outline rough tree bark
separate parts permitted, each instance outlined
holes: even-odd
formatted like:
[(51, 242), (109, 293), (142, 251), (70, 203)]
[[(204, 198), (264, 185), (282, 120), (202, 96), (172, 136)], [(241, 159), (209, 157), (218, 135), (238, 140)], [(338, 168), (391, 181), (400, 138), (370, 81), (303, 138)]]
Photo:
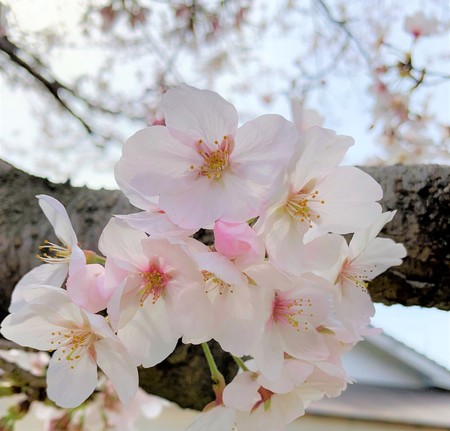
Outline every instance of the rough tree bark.
[[(419, 165), (415, 166), (395, 166), (363, 169), (380, 182), (384, 190), (383, 206), (385, 210), (398, 209), (398, 214), (383, 232), (385, 236), (404, 243), (409, 254), (401, 266), (393, 268), (370, 284), (369, 289), (374, 301), (389, 304), (418, 305), (450, 310), (450, 166)], [(83, 249), (97, 250), (97, 242), (101, 232), (112, 214), (122, 214), (136, 211), (119, 191), (94, 190), (73, 187), (69, 184), (53, 184), (45, 179), (31, 176), (0, 160), (0, 273), (2, 277), (2, 288), (0, 292), (0, 319), (6, 315), (11, 292), (16, 282), (28, 271), (40, 262), (34, 258), (38, 246), (44, 239), (55, 240), (51, 227), (42, 213), (35, 198), (36, 194), (49, 194), (60, 200), (67, 208)], [(212, 397), (209, 373), (199, 347), (180, 345), (168, 359), (154, 368), (141, 371), (141, 386), (148, 391), (174, 401), (183, 407), (201, 409)], [(213, 352), (218, 360), (219, 367), (229, 378), (235, 371), (235, 367), (229, 357), (213, 346)]]

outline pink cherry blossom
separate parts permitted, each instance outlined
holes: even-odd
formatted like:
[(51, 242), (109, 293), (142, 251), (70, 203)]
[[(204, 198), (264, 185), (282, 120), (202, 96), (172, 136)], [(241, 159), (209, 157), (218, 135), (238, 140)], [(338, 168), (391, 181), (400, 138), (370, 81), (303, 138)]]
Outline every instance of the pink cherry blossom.
[(9, 312), (16, 312), (24, 305), (23, 294), (23, 290), (33, 285), (44, 285), (49, 284), (60, 288), (69, 273), (75, 271), (87, 263), (83, 252), (79, 246), (76, 235), (73, 229), (67, 212), (63, 205), (53, 197), (45, 195), (38, 195), (39, 205), (54, 229), (56, 237), (61, 241), (61, 246), (47, 241), (41, 246), (42, 256), (38, 257), (46, 263), (33, 269), (24, 276), (15, 287), (12, 295), (11, 304), (9, 308)]
[[(267, 283), (272, 286), (267, 287), (266, 306), (270, 307), (270, 313), (266, 322), (262, 336), (252, 349), (252, 355), (259, 370), (270, 380), (276, 380), (280, 375), (284, 362), (285, 352), (294, 358), (309, 360), (319, 360), (326, 359), (330, 353), (323, 336), (317, 329), (327, 318), (330, 308), (331, 290), (332, 286), (325, 279), (309, 274), (292, 280), (279, 274), (272, 276), (272, 280), (276, 278), (278, 282), (269, 281), (270, 275), (262, 273), (258, 274), (251, 273), (252, 278), (263, 286)], [(263, 280), (259, 281), (262, 275)]]
[(173, 351), (179, 338), (183, 337), (184, 342), (202, 342), (210, 339), (209, 332), (212, 317), (210, 304), (205, 292), (203, 278), (194, 261), (183, 245), (170, 243), (167, 239), (154, 239), (118, 220), (113, 218), (105, 228), (100, 239), (99, 247), (107, 257), (105, 277), (105, 282), (114, 292), (108, 305), (108, 312), (113, 328), (118, 330), (118, 335), (129, 351), (137, 365), (152, 366), (162, 361)]
[(130, 200), (147, 200), (159, 195), (159, 206), (174, 223), (184, 228), (198, 228), (207, 226), (219, 219), (230, 222), (242, 222), (258, 215), (263, 201), (275, 179), (280, 175), (293, 151), (293, 145), (297, 138), (296, 130), (292, 123), (277, 115), (264, 115), (237, 128), (237, 113), (234, 107), (214, 92), (182, 86), (168, 90), (161, 101), (167, 126), (153, 126), (136, 133), (124, 146), (122, 157), (115, 169), (116, 181)]
[(439, 20), (433, 17), (427, 17), (422, 11), (418, 11), (412, 15), (406, 16), (404, 26), (406, 32), (410, 33), (416, 38), (423, 36), (429, 36), (438, 33), (440, 24)]
[(110, 379), (122, 402), (128, 403), (135, 395), (138, 385), (137, 370), (125, 348), (102, 316), (92, 314), (84, 311), (72, 302), (65, 290), (51, 286), (41, 286), (24, 292), (27, 302), (19, 312), (11, 314), (3, 320), (1, 330), (3, 336), (21, 345), (41, 350), (54, 351), (47, 372), (47, 394), (58, 406), (69, 408), (78, 407), (97, 387), (97, 364)]

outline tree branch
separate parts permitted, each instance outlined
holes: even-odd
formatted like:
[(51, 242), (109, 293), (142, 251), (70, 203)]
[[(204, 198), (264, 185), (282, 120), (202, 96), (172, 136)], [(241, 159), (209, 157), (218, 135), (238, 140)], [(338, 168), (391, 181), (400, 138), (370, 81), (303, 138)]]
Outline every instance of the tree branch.
[[(372, 282), (368, 288), (374, 301), (390, 304), (418, 305), (450, 310), (450, 175), (450, 166), (419, 165), (415, 166), (394, 166), (363, 169), (380, 182), (384, 190), (383, 206), (387, 210), (398, 209), (397, 215), (382, 234), (404, 244), (408, 251), (408, 255), (403, 264), (390, 270)], [(97, 250), (97, 243), (101, 232), (112, 214), (123, 214), (137, 211), (119, 191), (95, 190), (73, 187), (69, 184), (53, 184), (45, 179), (31, 176), (0, 160), (0, 265), (0, 273), (2, 277), (2, 288), (0, 292), (0, 319), (6, 315), (11, 291), (19, 279), (28, 271), (40, 263), (34, 258), (38, 245), (45, 239), (54, 239), (52, 229), (42, 213), (35, 198), (36, 194), (49, 194), (60, 200), (67, 208), (82, 248)], [(199, 346), (179, 345), (175, 351), (167, 360), (155, 367), (141, 372), (141, 386), (149, 392), (176, 402), (181, 406), (201, 409), (212, 397), (209, 371)], [(219, 368), (228, 380), (237, 370), (231, 357), (223, 353), (212, 342), (212, 350)]]

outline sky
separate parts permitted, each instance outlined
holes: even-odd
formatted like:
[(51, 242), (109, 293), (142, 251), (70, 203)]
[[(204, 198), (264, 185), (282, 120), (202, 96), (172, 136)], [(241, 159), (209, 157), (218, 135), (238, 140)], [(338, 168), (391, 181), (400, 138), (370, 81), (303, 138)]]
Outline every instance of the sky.
[[(425, 309), (418, 307), (404, 307), (397, 305), (388, 307), (377, 304), (377, 313), (373, 321), (374, 325), (383, 328), (386, 333), (396, 338), (442, 365), (450, 369), (450, 313), (434, 309)], [(11, 87), (0, 75), (0, 121), (1, 131), (0, 156), (22, 168), (39, 175), (43, 175), (43, 171), (37, 171), (31, 159), (24, 165), (20, 159), (20, 155), (13, 160), (9, 159), (8, 147), (3, 143), (7, 141), (13, 145), (17, 142), (29, 143), (23, 147), (25, 152), (33, 151), (39, 129), (39, 125), (33, 113), (33, 105), (40, 102), (30, 92), (18, 87)], [(360, 107), (362, 100), (351, 88), (351, 80), (342, 80), (335, 83), (336, 90), (333, 98), (336, 102), (331, 108), (338, 112), (339, 100), (345, 100), (345, 115), (331, 115), (325, 119), (325, 126), (337, 130), (339, 134), (347, 134), (355, 137), (356, 143), (345, 160), (345, 164), (360, 164), (370, 152), (376, 153), (375, 139), (367, 134), (367, 115)], [(70, 26), (75, 26), (77, 9), (71, 1), (64, 2), (64, 9), (57, 0), (15, 0), (11, 5), (16, 8), (17, 12), (30, 27), (38, 28), (60, 20), (63, 15)], [(75, 181), (75, 185), (82, 185), (88, 177), (92, 184), (114, 188), (115, 184), (111, 170), (98, 178), (93, 172), (96, 164), (87, 164), (81, 170), (82, 174)], [(448, 103), (450, 91), (448, 87), (436, 95), (433, 102), (436, 110), (444, 117), (450, 118)], [(290, 117), (290, 108), (286, 101), (281, 101), (272, 105), (268, 111)], [(268, 56), (277, 61), (285, 55), (274, 41), (266, 47)], [(59, 67), (70, 72), (78, 63), (73, 57), (71, 61), (60, 62)], [(232, 99), (238, 110), (244, 109), (249, 99)], [(119, 159), (121, 149), (112, 151), (111, 157)], [(227, 90), (225, 85), (221, 94), (227, 98)], [(399, 44), (404, 36), (399, 32), (397, 36)], [(363, 88), (366, 82), (359, 82), (355, 84)], [(64, 160), (57, 163), (64, 169)]]

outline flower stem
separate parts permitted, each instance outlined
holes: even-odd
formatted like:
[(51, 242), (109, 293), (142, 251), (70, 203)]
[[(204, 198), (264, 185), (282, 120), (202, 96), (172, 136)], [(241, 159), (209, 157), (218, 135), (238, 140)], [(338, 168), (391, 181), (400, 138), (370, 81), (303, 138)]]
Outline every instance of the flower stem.
[(233, 355), (234, 356), (232, 356), (234, 360), (240, 368), (244, 371), (249, 371), (248, 367), (245, 364), (242, 359)]
[(211, 375), (213, 381), (218, 381), (220, 377), (224, 378), (218, 369), (210, 349), (207, 343), (205, 342), (201, 344), (201, 345), (210, 369)]
[(223, 403), (222, 398), (223, 391), (226, 385), (225, 380), (223, 376), (218, 369), (208, 344), (205, 342), (201, 344), (211, 373), (211, 378), (213, 382), (212, 386), (216, 397), (215, 405), (219, 405)]

